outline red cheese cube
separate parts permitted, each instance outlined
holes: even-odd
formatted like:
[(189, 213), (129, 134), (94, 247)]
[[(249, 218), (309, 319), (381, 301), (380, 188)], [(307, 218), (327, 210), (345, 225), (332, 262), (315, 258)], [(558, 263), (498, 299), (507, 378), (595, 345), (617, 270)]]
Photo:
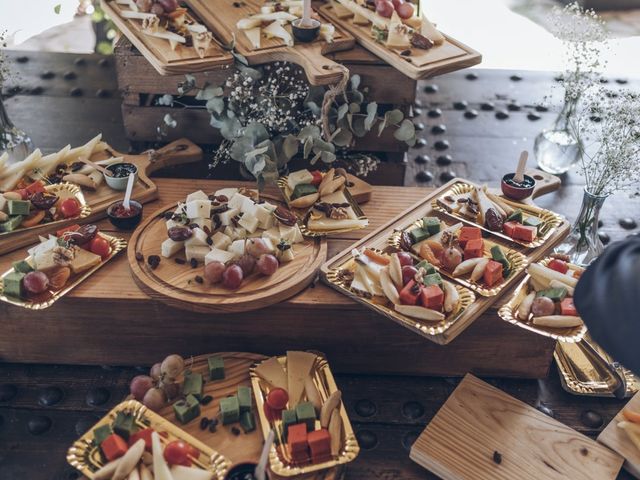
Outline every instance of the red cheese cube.
[(331, 455), (331, 446), (330, 448), (331, 438), (327, 429), (321, 429), (308, 433), (308, 440), (312, 461), (314, 463), (318, 463), (330, 459)]
[(464, 259), (467, 260), (473, 258), (479, 258), (483, 256), (484, 245), (482, 237), (477, 239), (471, 239), (467, 241), (464, 250)]
[(304, 463), (308, 461), (309, 457), (309, 450), (307, 428), (306, 423), (299, 423), (301, 424), (289, 425), (287, 436), (287, 442), (293, 463)]
[(421, 289), (421, 302), (424, 307), (440, 311), (442, 308), (444, 300), (444, 292), (439, 286), (435, 285), (431, 285)]
[(485, 268), (483, 276), (485, 284), (489, 287), (491, 287), (503, 280), (503, 266), (501, 263), (491, 260), (490, 260)]
[(505, 222), (503, 225), (503, 230), (506, 235), (512, 238), (514, 238), (515, 233), (515, 229), (519, 224), (516, 222), (512, 221), (510, 222)]
[(560, 302), (560, 314), (563, 315), (574, 316), (578, 316), (577, 310), (574, 305), (573, 298), (567, 297)]
[(420, 288), (418, 284), (414, 280), (410, 280), (401, 291), (399, 295), (402, 304), (411, 305), (416, 305), (418, 301), (420, 294)]
[(111, 434), (100, 444), (100, 448), (108, 461), (112, 461), (123, 456), (127, 452), (128, 448), (126, 441), (123, 438), (116, 434)]
[(477, 227), (463, 226), (460, 231), (458, 238), (459, 243), (462, 248), (465, 248), (466, 244), (469, 240), (478, 239), (482, 239), (482, 233), (481, 229)]
[(133, 446), (139, 439), (143, 439), (145, 443), (145, 450), (151, 453), (152, 449), (151, 434), (155, 431), (151, 428), (147, 428), (134, 433), (129, 437), (128, 446)]
[(28, 195), (32, 195), (39, 192), (45, 192), (44, 183), (41, 181), (36, 181), (31, 184), (24, 189), (30, 194)]
[(517, 223), (512, 238), (517, 239), (529, 242), (533, 241), (537, 235), (537, 228), (518, 224)]
[(567, 273), (567, 272), (569, 268), (566, 262), (563, 261), (559, 259), (553, 259), (548, 263), (548, 268), (554, 270), (563, 274)]

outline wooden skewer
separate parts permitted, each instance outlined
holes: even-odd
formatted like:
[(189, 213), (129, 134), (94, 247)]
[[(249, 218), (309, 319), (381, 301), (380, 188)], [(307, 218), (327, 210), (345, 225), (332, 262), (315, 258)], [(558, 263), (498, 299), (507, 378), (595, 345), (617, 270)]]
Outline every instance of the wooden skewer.
[(107, 169), (99, 165), (85, 157), (79, 157), (78, 160), (92, 167), (107, 176), (113, 176), (113, 173)]
[(524, 180), (524, 172), (526, 165), (528, 157), (528, 153), (526, 150), (521, 153), (516, 171), (514, 176), (513, 181), (517, 183), (522, 183)]

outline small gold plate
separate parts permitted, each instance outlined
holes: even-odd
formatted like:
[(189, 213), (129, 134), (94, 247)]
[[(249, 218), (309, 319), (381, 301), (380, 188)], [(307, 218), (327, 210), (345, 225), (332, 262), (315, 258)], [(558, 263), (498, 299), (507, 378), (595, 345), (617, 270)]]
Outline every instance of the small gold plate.
[(68, 225), (74, 222), (88, 217), (91, 213), (91, 208), (87, 203), (80, 187), (74, 184), (68, 183), (62, 183), (49, 185), (44, 187), (47, 193), (54, 194), (64, 199), (68, 198), (72, 198), (76, 199), (80, 206), (80, 213), (78, 216), (71, 218), (66, 218), (46, 223), (41, 223), (28, 227), (20, 227), (10, 232), (0, 232), (0, 238), (16, 233), (23, 233), (40, 227), (66, 224)]
[(355, 271), (355, 260), (351, 258), (342, 264), (328, 271), (325, 279), (336, 289), (370, 308), (404, 326), (426, 337), (430, 337), (443, 334), (457, 322), (463, 315), (466, 309), (472, 305), (476, 298), (472, 291), (461, 285), (454, 285), (460, 296), (460, 303), (457, 311), (451, 313), (443, 320), (439, 322), (432, 322), (415, 319), (399, 313), (393, 308), (393, 304), (386, 298), (366, 294), (358, 290), (350, 288), (351, 280), (345, 273)]
[[(555, 348), (554, 355), (563, 389), (569, 393), (576, 395), (604, 397), (613, 397), (613, 389), (615, 385), (615, 381), (607, 371), (599, 367), (597, 363), (590, 360), (591, 356), (582, 346), (580, 341), (575, 343), (558, 343)], [(640, 380), (630, 370), (623, 368), (627, 386), (626, 397), (632, 396), (640, 390)], [(614, 361), (608, 354), (591, 339), (589, 333), (585, 334), (584, 339), (590, 342), (597, 351), (610, 363)]]
[(542, 246), (553, 234), (557, 229), (563, 223), (563, 219), (560, 215), (548, 210), (533, 206), (517, 202), (501, 197), (504, 202), (515, 209), (520, 209), (529, 216), (534, 216), (545, 223), (540, 229), (538, 237), (532, 242), (528, 242), (511, 238), (507, 235), (501, 232), (497, 232), (487, 229), (484, 225), (480, 225), (477, 220), (452, 211), (450, 207), (443, 201), (444, 197), (471, 193), (475, 189), (475, 185), (462, 181), (458, 181), (447, 190), (436, 198), (432, 204), (433, 208), (456, 218), (468, 224), (471, 224), (504, 240), (521, 245), (527, 248), (534, 248)]
[[(496, 296), (507, 287), (511, 285), (516, 277), (520, 274), (528, 264), (528, 260), (523, 254), (519, 252), (487, 238), (483, 238), (484, 248), (483, 253), (485, 257), (491, 258), (490, 250), (492, 246), (497, 245), (504, 251), (506, 256), (512, 267), (511, 275), (506, 279), (491, 288), (487, 287), (481, 282), (474, 282), (468, 279), (469, 274), (465, 274), (464, 276), (456, 277), (443, 268), (435, 267), (438, 272), (455, 282), (463, 285), (483, 296), (487, 297)], [(401, 234), (406, 231), (409, 231), (420, 226), (422, 221), (421, 219), (416, 221), (404, 228), (396, 229), (389, 238), (388, 245), (399, 251), (403, 250), (400, 245)], [(442, 218), (439, 212), (432, 212), (439, 214), (437, 216), (449, 226), (459, 222), (453, 222), (446, 218)], [(410, 253), (416, 260), (424, 260), (418, 253), (412, 250)]]
[[(300, 209), (292, 208), (292, 211), (298, 216), (301, 233), (305, 236), (310, 237), (322, 237), (335, 234), (339, 234), (362, 229), (367, 227), (365, 226), (332, 230), (312, 230), (307, 226), (308, 218), (311, 208), (307, 209)], [(357, 202), (353, 199), (347, 187), (343, 191), (348, 202), (356, 215), (358, 220), (366, 220), (367, 218)], [(284, 176), (277, 179), (277, 185), (281, 192), (288, 206), (292, 195), (287, 182), (288, 176)]]
[[(518, 286), (508, 302), (499, 309), (498, 314), (503, 320), (535, 333), (552, 338), (560, 342), (579, 342), (588, 331), (584, 323), (580, 326), (569, 328), (556, 328), (533, 325), (529, 320), (525, 322), (519, 319), (517, 315), (517, 310), (521, 303), (529, 292), (529, 288), (528, 284), (531, 277), (527, 274), (526, 276)], [(546, 267), (552, 258), (548, 257), (537, 263)]]
[[(281, 435), (282, 427), (282, 420), (276, 420), (271, 422), (267, 419), (264, 410), (266, 397), (270, 390), (269, 385), (259, 377), (255, 370), (256, 364), (250, 371), (253, 392), (264, 438), (266, 438), (271, 430), (276, 434), (276, 439), (269, 453), (270, 470), (277, 476), (289, 477), (307, 474), (349, 463), (358, 456), (360, 449), (343, 402), (339, 407), (342, 424), (342, 435), (340, 453), (337, 457), (324, 462), (313, 464), (297, 465), (292, 462), (286, 448), (278, 447), (286, 444)], [(312, 369), (311, 376), (323, 402), (334, 392), (338, 389), (326, 358), (320, 354), (314, 352), (317, 356)], [(280, 363), (286, 371), (287, 367), (287, 355), (278, 357)]]
[(103, 457), (94, 441), (93, 429), (111, 423), (119, 412), (128, 412), (134, 415), (137, 426), (142, 429), (151, 428), (159, 432), (167, 432), (167, 437), (160, 435), (160, 440), (163, 445), (175, 440), (182, 440), (198, 450), (200, 455), (196, 458), (192, 458), (193, 466), (209, 471), (214, 474), (215, 480), (222, 480), (232, 464), (229, 460), (189, 434), (135, 400), (126, 400), (115, 407), (77, 440), (69, 449), (67, 455), (67, 462), (88, 478), (93, 480), (95, 472), (105, 465)]
[[(61, 298), (108, 262), (127, 246), (126, 240), (108, 235), (99, 231), (99, 235), (106, 239), (109, 243), (111, 248), (110, 254), (98, 264), (84, 272), (78, 275), (72, 275), (63, 288), (55, 292), (49, 291), (41, 295), (40, 299), (34, 300), (25, 300), (3, 295), (3, 286), (0, 281), (0, 300), (13, 305), (34, 310), (41, 310), (49, 307), (54, 303)], [(7, 275), (13, 272), (13, 267), (2, 274), (0, 280), (4, 279)], [(29, 261), (32, 257), (28, 257), (24, 260)]]

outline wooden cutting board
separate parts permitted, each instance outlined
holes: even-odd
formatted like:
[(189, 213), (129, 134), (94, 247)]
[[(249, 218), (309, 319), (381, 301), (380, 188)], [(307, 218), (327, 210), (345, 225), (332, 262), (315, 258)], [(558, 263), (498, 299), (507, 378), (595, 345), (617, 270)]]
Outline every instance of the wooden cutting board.
[[(110, 148), (92, 155), (90, 159), (95, 162), (112, 157), (123, 157), (123, 161), (135, 164), (138, 168), (138, 180), (133, 188), (132, 198), (143, 204), (151, 201), (157, 198), (157, 187), (149, 177), (153, 172), (162, 168), (199, 161), (202, 159), (202, 149), (189, 140), (185, 139), (179, 139), (160, 149), (137, 155), (124, 154)], [(0, 255), (13, 251), (21, 247), (32, 244), (37, 241), (38, 235), (45, 235), (56, 231), (64, 226), (77, 223), (77, 220), (72, 219), (65, 222), (57, 222), (53, 224), (47, 224), (21, 232), (19, 231), (0, 237)], [(91, 209), (90, 215), (82, 220), (82, 223), (88, 223), (106, 217), (106, 210), (112, 203), (124, 197), (124, 192), (111, 189), (105, 181), (94, 191), (83, 189), (84, 198)]]
[[(111, 0), (101, 0), (101, 6), (118, 28), (142, 54), (161, 75), (184, 74), (208, 71), (223, 68), (229, 68), (233, 63), (233, 57), (229, 52), (223, 49), (219, 43), (212, 42), (202, 59), (193, 47), (178, 45), (174, 51), (167, 40), (147, 35), (141, 29), (142, 21), (122, 17), (120, 12), (128, 8)], [(188, 15), (194, 20), (192, 12)]]
[(314, 85), (324, 85), (338, 82), (342, 77), (342, 72), (338, 64), (323, 55), (330, 53), (350, 49), (356, 44), (353, 36), (336, 24), (336, 30), (333, 43), (327, 43), (323, 40), (317, 39), (310, 43), (296, 42), (293, 47), (286, 46), (280, 38), (265, 39), (264, 35), (261, 39), (261, 49), (255, 49), (251, 44), (245, 33), (236, 27), (238, 20), (260, 12), (260, 6), (264, 3), (259, 0), (244, 0), (240, 2), (233, 0), (187, 0), (187, 4), (201, 18), (205, 25), (217, 34), (225, 42), (229, 43), (235, 38), (237, 52), (245, 56), (250, 64), (260, 64), (278, 61), (285, 61), (297, 64), (304, 68), (310, 83)]
[[(640, 478), (640, 451), (631, 441), (624, 430), (617, 427), (618, 419), (614, 418), (599, 435), (597, 441), (613, 450), (624, 458), (624, 468), (636, 478)], [(638, 412), (640, 411), (640, 392), (630, 399), (626, 406), (632, 410)]]
[(615, 479), (624, 460), (616, 453), (546, 415), (473, 376), (468, 374), (445, 403), (412, 447), (410, 458), (419, 464), (445, 480), (538, 480), (542, 479), (557, 480), (598, 480)]
[(476, 65), (480, 63), (482, 59), (481, 54), (460, 42), (446, 35), (444, 44), (435, 46), (428, 50), (412, 48), (410, 56), (400, 56), (400, 50), (390, 49), (374, 40), (371, 34), (371, 24), (365, 25), (357, 25), (352, 22), (353, 15), (347, 16), (339, 15), (331, 2), (323, 5), (319, 8), (319, 12), (333, 24), (340, 27), (353, 35), (358, 43), (409, 77), (415, 79), (422, 79), (439, 75)]

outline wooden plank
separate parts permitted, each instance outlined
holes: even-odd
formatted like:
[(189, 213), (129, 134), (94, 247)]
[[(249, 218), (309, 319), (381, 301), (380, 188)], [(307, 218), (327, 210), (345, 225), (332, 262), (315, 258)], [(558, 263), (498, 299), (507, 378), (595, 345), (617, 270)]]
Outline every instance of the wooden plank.
[[(640, 449), (632, 441), (629, 437), (626, 431), (618, 427), (618, 422), (625, 419), (620, 412), (605, 428), (596, 439), (601, 443), (613, 450), (624, 458), (624, 468), (637, 478), (640, 478)], [(624, 407), (636, 412), (640, 411), (640, 393), (637, 393)]]
[[(573, 480), (582, 479), (615, 479), (622, 465), (622, 458), (594, 441), (471, 375), (467, 375), (430, 423), (411, 449), (411, 459), (444, 479), (468, 480), (492, 479), (527, 479), (536, 480), (540, 478)], [(496, 459), (496, 452), (500, 455), (500, 460)]]

